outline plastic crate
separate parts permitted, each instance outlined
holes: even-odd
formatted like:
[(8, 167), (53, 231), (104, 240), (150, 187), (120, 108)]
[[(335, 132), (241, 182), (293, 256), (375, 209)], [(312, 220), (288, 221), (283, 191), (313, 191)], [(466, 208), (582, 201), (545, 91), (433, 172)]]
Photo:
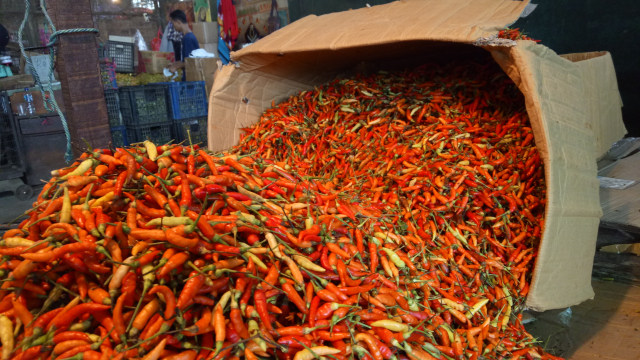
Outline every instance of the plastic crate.
[(204, 81), (192, 81), (190, 82), (171, 82), (159, 83), (167, 86), (168, 101), (170, 108), (170, 114), (172, 119), (177, 120), (186, 119), (195, 117), (206, 116), (208, 111), (205, 83)]
[(168, 110), (166, 94), (167, 89), (166, 85), (158, 84), (150, 84), (148, 85), (124, 87), (118, 89), (120, 104), (120, 110), (124, 124), (127, 126), (150, 124), (165, 122), (169, 122)]
[(104, 48), (104, 56), (110, 58), (115, 62), (116, 66), (116, 72), (123, 73), (132, 73), (135, 71), (134, 64), (134, 43), (121, 42), (109, 40), (106, 44)]
[(208, 141), (207, 124), (208, 118), (206, 116), (194, 118), (174, 121), (176, 129), (176, 139), (179, 143), (183, 141), (189, 146), (189, 134), (192, 144), (199, 144), (206, 147)]
[(110, 127), (122, 126), (123, 122), (122, 117), (120, 111), (120, 102), (118, 92), (119, 91), (111, 89), (113, 90), (104, 90), (105, 99), (109, 121)]
[(141, 142), (145, 140), (149, 140), (159, 145), (168, 143), (175, 139), (173, 127), (174, 129), (173, 123), (169, 122), (163, 122), (165, 123), (147, 124), (143, 125), (127, 126), (126, 128), (129, 142), (134, 143)]
[(127, 134), (127, 130), (125, 126), (112, 126), (111, 128), (112, 142), (113, 147), (124, 147), (129, 146), (129, 143)]

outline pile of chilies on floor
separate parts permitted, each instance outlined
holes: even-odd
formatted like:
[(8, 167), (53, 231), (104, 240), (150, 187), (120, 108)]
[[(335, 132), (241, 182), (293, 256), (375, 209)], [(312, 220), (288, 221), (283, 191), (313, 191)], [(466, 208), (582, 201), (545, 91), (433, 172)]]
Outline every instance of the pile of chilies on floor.
[(86, 152), (70, 167), (56, 171), (18, 228), (5, 233), (0, 245), (2, 280), (0, 291), (0, 339), (3, 359), (135, 359), (314, 359), (528, 359), (551, 358), (524, 329), (518, 315), (527, 294), (543, 223), (545, 192), (543, 169), (520, 94), (499, 68), (467, 63), (423, 66), (402, 72), (384, 72), (341, 79), (299, 94), (267, 111), (234, 150), (216, 155), (195, 146), (140, 144), (132, 147)]

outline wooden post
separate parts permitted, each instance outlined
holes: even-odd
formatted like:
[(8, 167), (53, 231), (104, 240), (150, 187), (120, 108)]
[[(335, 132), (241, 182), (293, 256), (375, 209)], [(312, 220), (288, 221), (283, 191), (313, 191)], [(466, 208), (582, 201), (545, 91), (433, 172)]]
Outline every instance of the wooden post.
[[(104, 93), (99, 66), (97, 38), (97, 33), (85, 33), (61, 34), (58, 38), (56, 67), (61, 85), (65, 108), (65, 115), (69, 126), (73, 148), (76, 155), (86, 150), (87, 146), (95, 148), (106, 148), (111, 141), (111, 136)], [(46, 0), (47, 10), (57, 30), (61, 30), (77, 28), (95, 28), (91, 7), (91, 0)]]

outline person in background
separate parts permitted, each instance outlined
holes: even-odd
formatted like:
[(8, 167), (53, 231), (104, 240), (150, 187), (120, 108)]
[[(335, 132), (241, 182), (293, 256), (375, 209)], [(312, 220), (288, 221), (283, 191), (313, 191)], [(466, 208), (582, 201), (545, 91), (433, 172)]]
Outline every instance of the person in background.
[[(187, 21), (186, 14), (181, 10), (175, 10), (169, 14), (174, 28), (178, 31), (183, 34), (180, 55), (176, 54), (176, 61), (168, 66), (169, 70), (174, 71), (185, 68), (185, 59), (190, 56), (191, 52), (194, 50), (199, 49), (199, 44), (195, 36), (192, 32)], [(186, 75), (183, 70), (183, 81), (186, 81)]]
[(167, 36), (167, 40), (171, 43), (175, 57), (175, 59), (179, 59), (181, 55), (181, 46), (183, 35), (173, 27), (172, 21), (169, 21), (166, 30)]

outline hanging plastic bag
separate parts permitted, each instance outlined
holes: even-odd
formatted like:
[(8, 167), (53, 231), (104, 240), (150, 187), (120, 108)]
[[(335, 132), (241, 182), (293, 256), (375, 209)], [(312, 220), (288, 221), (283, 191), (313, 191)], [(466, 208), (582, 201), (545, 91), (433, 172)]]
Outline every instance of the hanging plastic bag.
[(139, 51), (148, 51), (149, 49), (142, 36), (141, 32), (138, 30), (137, 29), (134, 37), (135, 43), (137, 46)]
[(160, 51), (162, 40), (163, 34), (161, 30), (161, 28), (159, 28), (157, 34), (157, 36), (153, 39), (151, 41), (151, 50), (154, 51)]
[(168, 38), (168, 32), (169, 26), (171, 23), (169, 22), (165, 27), (162, 37), (160, 49), (161, 52), (174, 52), (173, 44)]

